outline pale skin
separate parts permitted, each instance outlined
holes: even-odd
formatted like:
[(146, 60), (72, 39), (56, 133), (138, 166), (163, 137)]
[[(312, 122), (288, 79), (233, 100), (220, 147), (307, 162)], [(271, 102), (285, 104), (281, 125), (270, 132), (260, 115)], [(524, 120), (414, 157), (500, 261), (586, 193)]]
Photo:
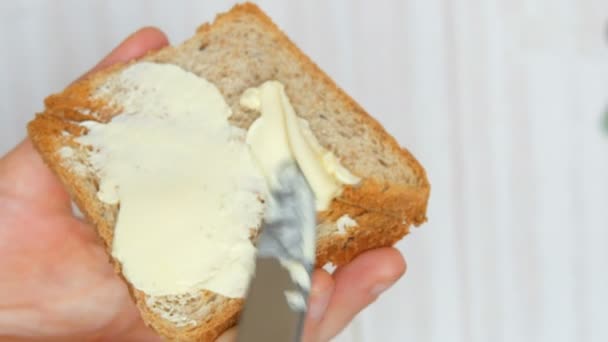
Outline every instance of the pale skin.
[[(58, 180), (44, 164), (27, 138), (0, 160), (0, 341), (159, 341), (159, 337), (145, 325), (129, 296), (125, 285), (114, 272), (92, 227), (73, 215), (69, 197)], [(309, 342), (327, 341), (340, 332), (359, 312), (370, 304), (405, 273), (406, 265), (400, 253), (395, 248), (382, 248), (363, 253), (348, 264), (340, 267), (332, 275), (321, 269), (314, 271), (309, 310), (306, 323), (304, 341)], [(131, 35), (89, 72), (97, 71), (115, 63), (130, 60), (167, 45), (167, 37), (156, 28), (144, 28)], [(234, 341), (236, 331), (233, 327), (217, 340), (224, 342)]]

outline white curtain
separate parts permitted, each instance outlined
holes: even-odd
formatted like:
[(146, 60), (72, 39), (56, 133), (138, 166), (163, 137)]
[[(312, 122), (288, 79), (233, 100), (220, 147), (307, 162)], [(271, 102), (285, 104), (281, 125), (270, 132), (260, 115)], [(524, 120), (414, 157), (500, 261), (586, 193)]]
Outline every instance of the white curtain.
[[(397, 245), (407, 256), (409, 267), (406, 277), (354, 321), (337, 341), (531, 341), (608, 341), (608, 128), (602, 129), (602, 115), (608, 108), (608, 49), (606, 44), (608, 0), (492, 0), (318, 1), (259, 1), (262, 6), (296, 43), (415, 154), (427, 169), (432, 186), (428, 223)], [(159, 25), (176, 44), (191, 35), (198, 25), (231, 6), (233, 1), (196, 0), (184, 1), (33, 1), (0, 1), (0, 75), (0, 154), (5, 152), (25, 135), (25, 123), (41, 108), (44, 96), (57, 91), (97, 61), (125, 36), (143, 25)]]

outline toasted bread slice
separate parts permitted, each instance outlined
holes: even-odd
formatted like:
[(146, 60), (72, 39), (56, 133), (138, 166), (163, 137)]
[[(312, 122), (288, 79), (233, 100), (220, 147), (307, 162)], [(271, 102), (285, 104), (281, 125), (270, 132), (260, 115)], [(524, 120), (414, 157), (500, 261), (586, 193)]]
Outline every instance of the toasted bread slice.
[[(99, 177), (86, 165), (87, 151), (74, 140), (87, 131), (77, 123), (86, 120), (107, 121), (121, 112), (110, 104), (112, 95), (94, 96), (107, 79), (130, 64), (145, 61), (173, 64), (215, 83), (234, 112), (230, 123), (246, 130), (259, 115), (240, 106), (239, 97), (246, 88), (257, 86), (268, 80), (277, 80), (285, 85), (286, 92), (297, 114), (307, 120), (321, 145), (335, 154), (346, 168), (363, 179), (359, 185), (347, 188), (331, 204), (329, 209), (318, 214), (317, 266), (331, 262), (341, 266), (365, 250), (394, 244), (408, 233), (411, 225), (417, 226), (426, 220), (426, 209), (430, 188), (424, 169), (407, 150), (401, 148), (393, 138), (351, 98), (346, 94), (281, 32), (259, 8), (251, 4), (236, 5), (227, 13), (219, 15), (212, 24), (204, 24), (197, 31), (196, 35), (179, 46), (168, 47), (126, 64), (117, 65), (81, 80), (65, 89), (62, 93), (48, 97), (45, 102), (46, 108), (28, 126), (29, 137), (48, 165), (59, 177), (88, 221), (92, 223), (110, 255), (118, 207), (101, 202), (97, 197)], [(176, 296), (150, 297), (133, 287), (125, 280), (145, 322), (166, 339), (184, 341), (211, 341), (236, 323), (244, 300), (227, 298), (208, 291)], [(345, 214), (356, 221), (357, 225), (346, 227), (336, 223)], [(112, 258), (116, 273), (121, 274), (121, 264)], [(67, 147), (76, 153), (64, 153)]]

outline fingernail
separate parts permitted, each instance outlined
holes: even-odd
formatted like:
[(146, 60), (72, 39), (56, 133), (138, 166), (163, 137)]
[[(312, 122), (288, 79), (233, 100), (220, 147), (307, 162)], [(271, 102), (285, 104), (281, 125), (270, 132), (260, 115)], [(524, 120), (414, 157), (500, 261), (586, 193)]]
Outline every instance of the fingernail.
[(372, 296), (376, 297), (378, 296), (384, 292), (394, 284), (392, 283), (381, 283), (375, 285), (371, 288), (370, 293)]
[(316, 321), (320, 321), (323, 317), (327, 309), (331, 296), (331, 292), (329, 291), (318, 293), (312, 293), (311, 296), (309, 311), (308, 313), (310, 318)]

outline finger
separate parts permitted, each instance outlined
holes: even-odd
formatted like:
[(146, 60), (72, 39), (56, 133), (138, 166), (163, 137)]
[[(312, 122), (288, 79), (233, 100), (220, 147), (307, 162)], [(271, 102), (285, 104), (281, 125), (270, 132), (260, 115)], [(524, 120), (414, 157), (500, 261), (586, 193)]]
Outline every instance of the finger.
[(235, 342), (237, 337), (237, 327), (234, 327), (224, 332), (215, 342)]
[[(0, 192), (8, 194), (52, 210), (71, 210), (70, 198), (58, 180), (44, 164), (27, 138), (4, 157), (0, 158)], [(119, 62), (125, 62), (144, 55), (148, 51), (168, 45), (167, 36), (156, 28), (142, 28), (126, 39), (91, 70), (87, 74)], [(49, 202), (48, 198), (54, 199)]]
[(381, 248), (363, 253), (348, 264), (337, 269), (333, 276), (335, 281), (334, 293), (320, 327), (319, 341), (327, 341), (335, 336), (363, 309), (374, 301), (378, 296), (392, 285), (405, 273), (406, 267), (405, 261), (400, 252), (393, 248)]
[(311, 342), (315, 342), (319, 340), (320, 326), (334, 291), (334, 279), (328, 272), (322, 269), (316, 269), (313, 274), (313, 282), (311, 287), (308, 312), (304, 328), (303, 341)]
[(150, 51), (156, 50), (168, 45), (169, 43), (167, 36), (157, 28), (153, 27), (145, 27), (132, 34), (128, 37), (94, 67), (82, 77), (84, 77), (90, 74), (120, 62), (126, 62), (143, 56)]
[(6, 155), (0, 159), (0, 195), (2, 195), (18, 198), (41, 208), (46, 208), (52, 210), (71, 210), (70, 198), (54, 174), (52, 174), (34, 149), (32, 144), (28, 138), (18, 145)]

